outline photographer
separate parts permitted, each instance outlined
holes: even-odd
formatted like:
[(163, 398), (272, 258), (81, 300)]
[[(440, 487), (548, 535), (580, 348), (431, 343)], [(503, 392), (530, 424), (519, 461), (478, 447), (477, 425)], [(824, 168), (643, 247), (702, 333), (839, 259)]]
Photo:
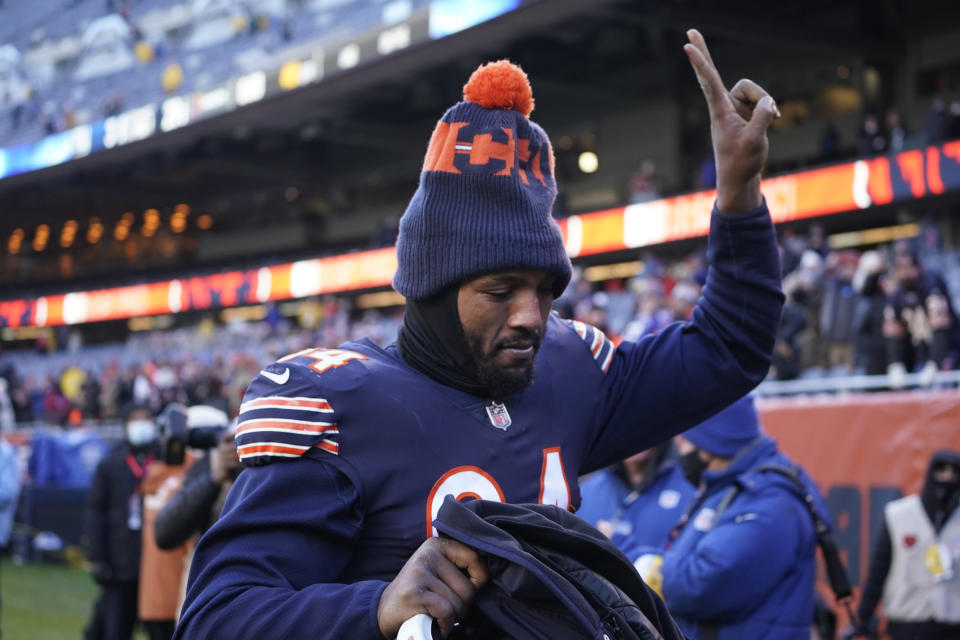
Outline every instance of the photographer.
[(191, 467), (185, 476), (183, 486), (169, 501), (157, 516), (155, 523), (155, 536), (157, 544), (161, 549), (172, 549), (184, 543), (195, 534), (202, 534), (216, 520), (226, 495), (234, 480), (242, 468), (238, 458), (234, 434), (226, 429), (221, 436), (218, 445)]
[[(164, 440), (165, 457), (173, 460), (183, 457), (185, 450), (205, 450), (209, 451), (187, 470), (181, 488), (168, 499), (154, 520), (154, 540), (159, 549), (170, 550), (180, 547), (206, 531), (219, 515), (230, 487), (242, 468), (237, 453), (233, 430), (228, 428), (229, 420), (225, 412), (210, 406), (194, 406), (186, 409), (178, 404), (170, 408), (165, 424), (166, 428)], [(178, 602), (182, 602), (193, 551), (191, 545), (184, 559)]]

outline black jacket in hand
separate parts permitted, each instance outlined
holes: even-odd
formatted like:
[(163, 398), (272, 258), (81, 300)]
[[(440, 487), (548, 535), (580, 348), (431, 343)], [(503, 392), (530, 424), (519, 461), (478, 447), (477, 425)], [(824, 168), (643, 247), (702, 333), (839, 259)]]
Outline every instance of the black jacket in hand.
[(523, 638), (533, 640), (593, 640), (600, 637), (615, 640), (683, 640), (683, 636), (658, 596), (645, 585), (627, 558), (604, 535), (582, 520), (555, 506), (533, 505), (515, 505), (479, 500), (460, 503), (448, 495), (433, 523), (440, 535), (454, 539), (478, 551), (489, 566), (490, 582), (477, 593), (472, 612), (454, 633), (454, 638)]

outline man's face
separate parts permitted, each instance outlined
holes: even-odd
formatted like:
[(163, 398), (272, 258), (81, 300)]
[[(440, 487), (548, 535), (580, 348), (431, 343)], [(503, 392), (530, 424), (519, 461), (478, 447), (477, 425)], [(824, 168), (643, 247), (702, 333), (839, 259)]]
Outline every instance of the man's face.
[(125, 424), (125, 429), (128, 442), (135, 447), (141, 447), (147, 445), (155, 439), (156, 435), (156, 425), (154, 417), (150, 412), (144, 409), (135, 409), (127, 416)]
[(458, 310), (461, 323), (476, 362), (478, 379), (486, 385), (496, 400), (518, 392), (533, 382), (534, 360), (542, 340), (553, 299), (554, 274), (540, 270), (516, 269), (486, 274), (465, 282), (460, 288), (458, 296)]

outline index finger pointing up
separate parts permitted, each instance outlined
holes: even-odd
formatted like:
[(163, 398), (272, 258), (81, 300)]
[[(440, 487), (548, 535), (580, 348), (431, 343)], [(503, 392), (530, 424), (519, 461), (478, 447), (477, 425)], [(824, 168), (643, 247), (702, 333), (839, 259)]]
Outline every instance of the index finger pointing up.
[(683, 46), (688, 56), (696, 74), (707, 101), (710, 112), (712, 117), (730, 110), (732, 106), (727, 96), (727, 92), (718, 71), (713, 63), (702, 35), (696, 29), (690, 29), (687, 33), (689, 43)]

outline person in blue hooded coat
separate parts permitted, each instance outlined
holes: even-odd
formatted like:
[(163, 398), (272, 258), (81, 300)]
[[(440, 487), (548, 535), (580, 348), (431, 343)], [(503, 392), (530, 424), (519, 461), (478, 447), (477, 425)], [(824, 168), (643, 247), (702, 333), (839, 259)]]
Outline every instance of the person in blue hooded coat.
[(817, 540), (812, 519), (800, 492), (790, 478), (764, 467), (776, 466), (794, 472), (814, 498), (815, 508), (825, 522), (830, 522), (826, 505), (814, 482), (799, 466), (778, 450), (776, 442), (762, 433), (752, 397), (746, 396), (678, 438), (679, 464), (688, 480), (701, 489), (691, 508), (671, 532), (662, 556), (639, 557), (636, 564), (652, 586), (660, 586), (669, 610), (690, 640), (763, 638), (769, 640), (809, 640), (814, 610)]
[(590, 475), (581, 484), (581, 506), (576, 515), (604, 532), (621, 550), (638, 546), (657, 546), (663, 544), (669, 532), (683, 514), (696, 493), (696, 488), (687, 481), (677, 463), (676, 447), (672, 440), (635, 455)]

